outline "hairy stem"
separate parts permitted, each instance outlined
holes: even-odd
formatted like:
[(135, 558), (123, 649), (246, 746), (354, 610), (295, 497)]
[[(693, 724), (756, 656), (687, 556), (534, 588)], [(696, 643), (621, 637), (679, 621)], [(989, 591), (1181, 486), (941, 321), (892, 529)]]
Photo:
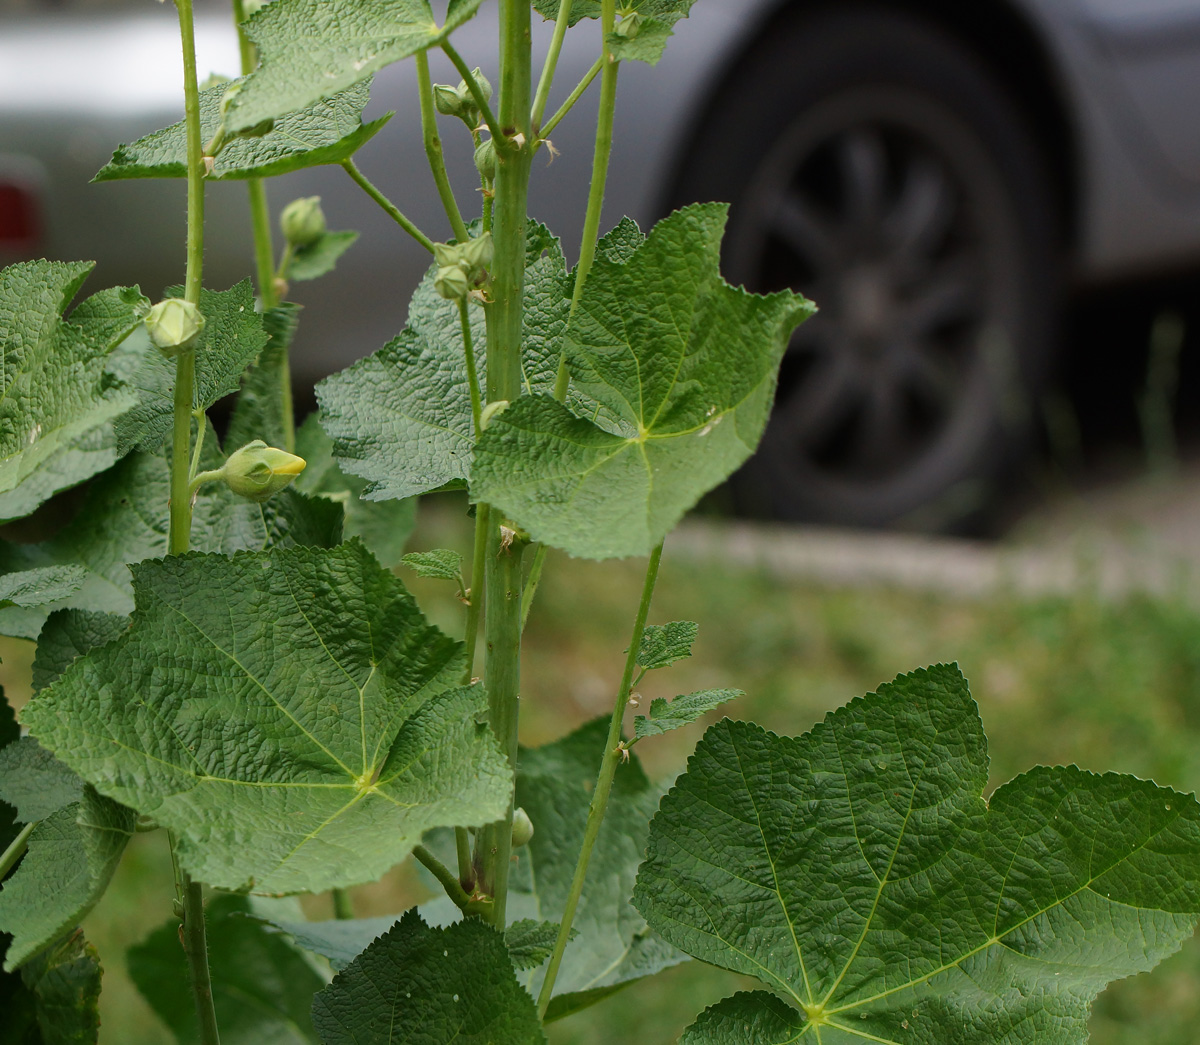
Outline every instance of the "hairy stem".
[(434, 242), (397, 208), (359, 169), (352, 159), (347, 159), (340, 164), (355, 182), (406, 232), (424, 248), (432, 254)]
[(597, 59), (593, 65), (561, 106), (552, 117), (539, 131), (539, 138), (545, 140), (572, 109), (583, 95), (604, 66), (606, 60), (602, 57)]
[(540, 133), (540, 128), (547, 104), (569, 22), (573, 0), (560, 0), (560, 6), (550, 47), (544, 63), (532, 109), (531, 124), (536, 133)]
[(455, 238), (459, 242), (466, 242), (469, 237), (445, 167), (442, 144), (437, 129), (437, 116), (433, 96), (432, 81), (426, 52), (420, 51), (416, 56), (422, 127), (424, 146), (429, 164), (445, 211)]
[(27, 848), (28, 839), (36, 826), (36, 822), (25, 825), (0, 857), (0, 880), (2, 880), (17, 863), (25, 852)]
[(501, 133), (495, 116), (492, 112), (472, 71), (455, 48), (447, 41), (442, 42), (442, 50), (450, 59), (466, 84), (486, 126), (498, 146), (504, 141)]
[(458, 302), (461, 329), (464, 343), (464, 350), (471, 402), (475, 438), (477, 441), (481, 433), (482, 421), (482, 408), (481, 393), (476, 364), (476, 359), (470, 322), (468, 301), (464, 298)]
[(467, 915), (479, 915), (485, 913), (488, 904), (474, 899), (465, 891), (460, 883), (445, 865), (424, 846), (418, 845), (413, 850), (413, 856), (430, 871), (443, 887), (450, 899)]
[(640, 646), (659, 569), (663, 547), (661, 543), (653, 550), (648, 564), (641, 600), (631, 638), (621, 682), (618, 689), (600, 769), (589, 809), (582, 846), (572, 881), (558, 935), (538, 1000), (539, 1017), (544, 1018), (552, 996), (554, 985), (566, 946), (569, 940), (573, 921), (586, 877), (591, 855), (603, 821), (617, 767), (626, 756), (622, 745), (622, 726), (636, 666), (637, 653)]

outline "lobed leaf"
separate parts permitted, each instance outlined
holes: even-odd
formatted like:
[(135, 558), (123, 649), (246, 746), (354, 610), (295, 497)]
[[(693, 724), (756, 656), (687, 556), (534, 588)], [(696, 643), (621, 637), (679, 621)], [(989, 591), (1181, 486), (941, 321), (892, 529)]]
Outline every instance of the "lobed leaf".
[[(339, 163), (350, 157), (388, 122), (393, 112), (364, 125), (361, 116), (370, 96), (370, 78), (344, 91), (278, 118), (270, 131), (261, 136), (229, 139), (215, 158), (212, 171), (206, 176), (211, 180), (260, 178), (280, 175), (311, 166)], [(92, 179), (97, 182), (143, 178), (184, 178), (187, 172), (186, 126), (184, 120), (117, 148), (111, 160)], [(199, 97), (202, 141), (209, 142), (221, 126), (220, 102), (225, 92), (245, 83), (244, 78), (202, 90)]]
[(698, 634), (698, 626), (695, 622), (685, 621), (677, 621), (662, 625), (648, 625), (645, 629), (638, 650), (636, 663), (644, 669), (656, 669), (668, 667), (680, 660), (691, 657), (693, 644)]
[(313, 1021), (324, 1045), (396, 1045), (418, 1041), (438, 1045), (530, 1045), (545, 1042), (532, 999), (517, 982), (502, 935), (475, 918), (444, 928), (429, 928), (414, 909), (357, 957), (313, 1002)]
[(693, 723), (722, 705), (743, 695), (740, 690), (707, 690), (676, 697), (668, 702), (664, 697), (652, 700), (648, 716), (637, 716), (634, 720), (635, 736), (637, 740), (666, 733)]
[(441, 44), (453, 31), (474, 16), (483, 0), (450, 0), (444, 24), (438, 27), (428, 0), (277, 0), (250, 18), (245, 29), (261, 56), (261, 67), (247, 79), (229, 107), (226, 120), (230, 131), (243, 130), (306, 107), (362, 81), (388, 65)]
[(628, 260), (598, 257), (566, 336), (565, 348), (574, 388), (607, 410), (613, 421), (578, 416), (548, 396), (524, 396), (492, 421), (475, 449), (471, 497), (498, 506), (535, 538), (579, 556), (598, 559), (647, 554), (703, 494), (725, 479), (751, 454), (761, 436), (772, 403), (778, 367), (792, 329), (812, 312), (811, 303), (788, 291), (761, 298), (726, 284), (719, 274), (720, 243), (727, 213), (724, 205), (698, 205), (682, 209), (660, 222)]
[(136, 326), (149, 303), (136, 288), (112, 288), (84, 301), (66, 319), (61, 316), (95, 265), (89, 262), (67, 263), (31, 260), (0, 269), (0, 522), (26, 516), (58, 491), (71, 487), (112, 465), (117, 458), (112, 436), (112, 422), (136, 404), (136, 395), (109, 370), (111, 350)]
[(403, 564), (411, 569), (420, 577), (456, 581), (461, 579), (462, 555), (456, 551), (445, 549), (436, 549), (431, 551), (406, 554), (402, 560)]
[(274, 893), (313, 891), (373, 880), (405, 856), (423, 832), (438, 825), (483, 825), (504, 814), (511, 772), (482, 719), (487, 703), (480, 688), (460, 688), (463, 647), (428, 625), (405, 589), (358, 541), (326, 551), (299, 547), (233, 556), (190, 554), (134, 566), (135, 613), (129, 630), (115, 642), (75, 662), (62, 677), (31, 700), (24, 717), (38, 739), (86, 780), (175, 832), (180, 863), (197, 879), (219, 887)]
[(986, 803), (987, 749), (978, 711), (956, 666), (940, 666), (906, 675), (835, 712), (802, 738), (778, 737), (752, 724), (724, 721), (710, 728), (655, 817), (633, 899), (637, 908), (666, 939), (699, 959), (757, 978), (771, 990), (740, 994), (709, 1009), (684, 1036), (691, 1045), (801, 1040), (841, 1045), (865, 1041), (910, 1045), (1049, 1045), (1084, 1042), (1089, 1003), (1109, 981), (1151, 968), (1190, 936), (1200, 915), (1200, 806), (1195, 799), (1127, 776), (1098, 776), (1073, 767), (1033, 770), (1000, 787)]

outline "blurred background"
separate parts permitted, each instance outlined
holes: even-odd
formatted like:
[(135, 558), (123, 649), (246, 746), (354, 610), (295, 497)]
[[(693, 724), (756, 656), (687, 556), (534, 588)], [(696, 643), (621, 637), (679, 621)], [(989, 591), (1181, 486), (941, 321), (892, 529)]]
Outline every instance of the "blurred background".
[[(670, 542), (653, 617), (699, 620), (697, 655), (670, 678), (671, 690), (732, 685), (749, 694), (730, 713), (798, 734), (833, 707), (918, 664), (958, 659), (973, 683), (991, 739), (996, 783), (1039, 761), (1135, 772), (1188, 792), (1200, 784), (1200, 626), (1194, 565), (1200, 557), (1200, 295), (1200, 0), (700, 0), (655, 70), (632, 62), (623, 69), (605, 228), (629, 213), (645, 227), (685, 201), (730, 201), (725, 277), (759, 292), (793, 286), (816, 300), (822, 312), (798, 331), (785, 360), (775, 412), (760, 453)], [(181, 118), (177, 29), (173, 7), (140, 0), (0, 0), (0, 265), (30, 257), (97, 260), (90, 288), (136, 282), (152, 297), (183, 278), (183, 182), (88, 183), (116, 146)], [(297, 402), (311, 406), (313, 382), (379, 347), (399, 331), (427, 258), (334, 166), (269, 182), (274, 212), (294, 197), (321, 194), (331, 228), (363, 233), (332, 275), (292, 291), (305, 307), (294, 351)], [(598, 566), (553, 558), (528, 634), (526, 743), (541, 743), (606, 710), (640, 583), (638, 565)], [(87, 930), (107, 959), (104, 1042), (169, 1041), (124, 974), (120, 953), (169, 916), (168, 861), (160, 838), (140, 836)], [(377, 76), (367, 117), (399, 113), (357, 158), (364, 172), (436, 240), (449, 237), (421, 148), (411, 65), (402, 62)], [(1100, 1002), (1091, 1028), (1100, 1044), (1192, 1045), (1200, 1016), (1200, 948), (1192, 947), (1151, 975), (1113, 988)], [(633, 1022), (642, 1043), (671, 1042), (699, 1008), (737, 987), (732, 978), (690, 963), (556, 1028), (556, 1043), (626, 1040)], [(576, 256), (595, 127), (591, 95), (552, 134), (557, 157), (536, 163), (532, 209)], [(244, 186), (218, 182), (210, 187), (205, 281), (220, 289), (253, 272)], [(239, 71), (235, 38), (225, 0), (197, 0), (200, 75)], [(466, 543), (464, 506), (450, 498), (427, 498), (413, 548)], [(452, 119), (440, 128), (464, 212), (478, 209), (470, 136)], [(422, 894), (403, 868), (354, 896), (359, 915), (397, 912)], [(467, 61), (495, 79), (493, 2), (455, 40)], [(559, 104), (595, 58), (587, 22), (569, 34), (551, 106)], [(645, 755), (654, 774), (675, 774), (700, 730), (670, 736)], [(7, 643), (2, 671), (10, 700), (25, 700), (30, 647)], [(448, 630), (462, 627), (453, 602), (413, 584)], [(456, 84), (459, 76), (434, 56), (435, 79)]]

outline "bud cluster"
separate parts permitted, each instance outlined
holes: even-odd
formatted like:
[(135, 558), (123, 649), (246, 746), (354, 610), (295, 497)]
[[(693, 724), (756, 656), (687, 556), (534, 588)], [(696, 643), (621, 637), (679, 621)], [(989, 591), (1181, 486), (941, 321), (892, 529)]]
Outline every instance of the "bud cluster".
[(456, 301), (462, 300), (474, 289), (482, 285), (487, 280), (487, 271), (493, 261), (493, 240), (489, 232), (460, 244), (434, 244), (434, 251), (437, 270), (434, 281), (435, 289), (443, 298)]
[[(447, 85), (435, 84), (433, 88), (435, 105), (438, 111), (444, 115), (460, 117), (472, 130), (479, 124), (481, 113), (467, 82), (463, 79), (455, 89)], [(493, 94), (492, 85), (477, 66), (472, 72), (472, 76), (479, 88), (484, 100), (489, 101)]]

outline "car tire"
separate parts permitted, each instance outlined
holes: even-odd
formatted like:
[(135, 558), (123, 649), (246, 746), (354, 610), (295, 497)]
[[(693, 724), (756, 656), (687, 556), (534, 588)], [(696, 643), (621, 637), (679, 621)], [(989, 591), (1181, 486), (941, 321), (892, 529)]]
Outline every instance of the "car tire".
[(1014, 462), (1025, 454), (1055, 345), (1060, 282), (1058, 219), (1051, 182), (1032, 134), (1001, 83), (966, 46), (934, 24), (878, 6), (840, 4), (837, 8), (788, 14), (741, 59), (704, 115), (683, 163), (672, 204), (717, 198), (732, 203), (722, 263), (729, 281), (763, 293), (791, 287), (814, 299), (822, 311), (798, 330), (785, 356), (774, 410), (760, 449), (732, 483), (738, 508), (748, 513), (828, 524), (952, 529), (987, 517)]

